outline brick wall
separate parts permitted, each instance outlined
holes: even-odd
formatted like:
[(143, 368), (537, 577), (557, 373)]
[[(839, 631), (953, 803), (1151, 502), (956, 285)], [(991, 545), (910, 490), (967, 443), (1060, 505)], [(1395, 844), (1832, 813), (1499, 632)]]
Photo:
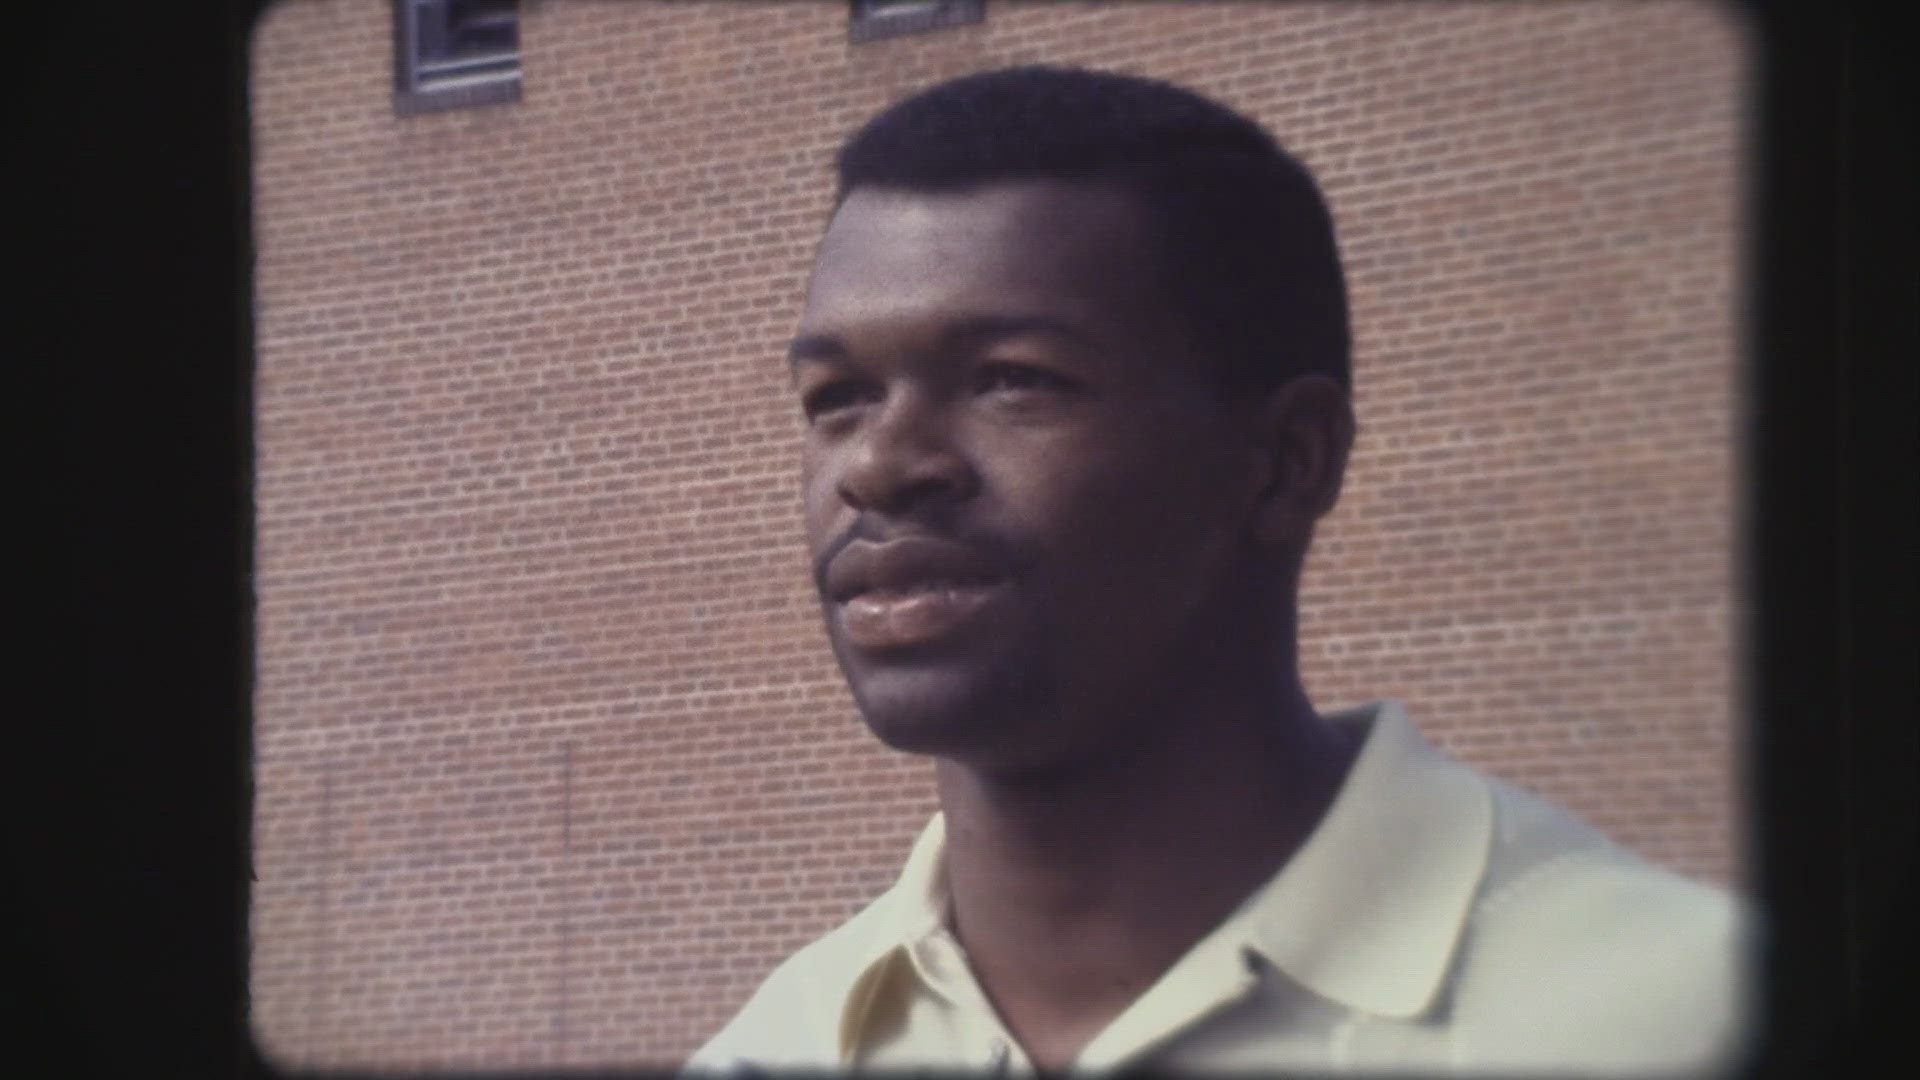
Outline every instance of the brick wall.
[(380, 0), (290, 0), (268, 11), (252, 45), (257, 287), (258, 598), (253, 1003), (261, 1045), (287, 1063), (416, 1066), (671, 1063), (719, 1026), (774, 963), (885, 887), (932, 804), (926, 764), (884, 752), (865, 736), (827, 653), (804, 572), (794, 467), (800, 429), (781, 360), (828, 195), (830, 150), (851, 126), (908, 89), (986, 65), (1042, 60), (1124, 68), (1189, 84), (1257, 115), (1318, 172), (1335, 208), (1351, 278), (1361, 433), (1343, 502), (1323, 528), (1304, 590), (1303, 664), (1323, 707), (1395, 695), (1444, 747), (1556, 798), (1646, 855), (1710, 880), (1737, 876), (1737, 313), (1744, 43), (1738, 22), (1714, 6), (1669, 3), (1485, 4), (1016, 3), (990, 0), (982, 24), (849, 46), (843, 2), (525, 2), (522, 102), (396, 119), (391, 105), (391, 14)]

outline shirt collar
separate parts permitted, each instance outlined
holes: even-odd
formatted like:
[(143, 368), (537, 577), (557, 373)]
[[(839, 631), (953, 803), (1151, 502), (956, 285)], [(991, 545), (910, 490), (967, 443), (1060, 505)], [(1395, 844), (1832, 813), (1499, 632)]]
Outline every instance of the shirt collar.
[(1277, 876), (1253, 895), (1230, 922), (1244, 926), (1248, 944), (1296, 981), (1321, 996), (1376, 1015), (1410, 1017), (1428, 1010), (1440, 990), (1486, 867), (1492, 836), (1491, 796), (1478, 775), (1441, 754), (1421, 738), (1398, 703), (1389, 701), (1330, 717), (1332, 721), (1365, 724), (1370, 730), (1341, 790), (1312, 835)]
[(948, 901), (942, 870), (945, 852), (944, 814), (935, 813), (916, 841), (896, 882), (887, 894), (886, 907), (876, 925), (874, 960), (893, 948), (904, 947), (941, 928), (945, 920)]
[[(1389, 701), (1328, 717), (1332, 722), (1361, 724), (1369, 730), (1339, 794), (1314, 832), (1283, 868), (1196, 949), (1232, 937), (1259, 952), (1289, 977), (1321, 996), (1376, 1015), (1411, 1017), (1429, 1009), (1438, 994), (1486, 866), (1493, 828), (1490, 795), (1477, 775), (1444, 756), (1422, 739), (1397, 702)], [(936, 813), (916, 842), (896, 884), (872, 906), (842, 1001), (840, 1040), (843, 1061), (854, 1051), (865, 1015), (889, 963), (943, 924), (947, 893), (939, 872), (944, 857), (944, 817)]]
[(945, 915), (946, 895), (941, 869), (944, 858), (944, 815), (936, 813), (917, 839), (897, 881), (862, 916), (869, 924), (860, 935), (849, 982), (842, 988), (839, 1033), (840, 1061), (850, 1063), (860, 1040), (867, 1013), (891, 963), (895, 962), (916, 942), (941, 928)]

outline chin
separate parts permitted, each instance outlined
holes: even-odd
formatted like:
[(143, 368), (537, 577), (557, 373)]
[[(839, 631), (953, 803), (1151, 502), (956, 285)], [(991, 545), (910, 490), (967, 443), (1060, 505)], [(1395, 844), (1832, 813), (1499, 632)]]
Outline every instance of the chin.
[(903, 752), (925, 754), (949, 754), (987, 737), (1001, 712), (984, 696), (963, 685), (951, 685), (960, 680), (931, 678), (925, 674), (882, 671), (852, 682), (853, 695), (866, 725), (883, 744)]
[(1037, 734), (1046, 713), (1031, 672), (999, 672), (992, 676), (955, 670), (935, 663), (900, 663), (860, 670), (866, 665), (845, 665), (852, 694), (867, 726), (884, 745), (901, 752), (959, 759), (1001, 756), (1009, 741)]

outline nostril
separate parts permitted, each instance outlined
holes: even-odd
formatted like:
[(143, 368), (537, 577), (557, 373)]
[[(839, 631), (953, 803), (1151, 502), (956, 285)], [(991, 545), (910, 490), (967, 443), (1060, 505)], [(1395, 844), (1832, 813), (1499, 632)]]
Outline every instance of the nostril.
[(906, 516), (931, 507), (948, 504), (957, 500), (960, 489), (958, 484), (944, 477), (927, 477), (923, 476), (893, 485), (878, 493), (865, 507), (891, 516)]
[(853, 508), (899, 514), (926, 504), (948, 503), (970, 497), (979, 487), (973, 468), (961, 455), (949, 450), (926, 448), (871, 451), (847, 469), (839, 486), (843, 499)]

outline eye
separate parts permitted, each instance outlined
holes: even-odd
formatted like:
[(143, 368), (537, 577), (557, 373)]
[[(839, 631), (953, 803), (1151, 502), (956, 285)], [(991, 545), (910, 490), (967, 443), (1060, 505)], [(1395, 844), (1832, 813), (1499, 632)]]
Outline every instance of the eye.
[(850, 410), (880, 400), (881, 391), (878, 385), (864, 380), (847, 378), (827, 381), (802, 393), (802, 412), (808, 420), (817, 423), (843, 415)]
[(1032, 393), (1066, 393), (1077, 389), (1079, 384), (1074, 380), (1047, 369), (1030, 365), (1000, 362), (984, 365), (976, 371), (973, 388), (977, 394), (1025, 395)]

